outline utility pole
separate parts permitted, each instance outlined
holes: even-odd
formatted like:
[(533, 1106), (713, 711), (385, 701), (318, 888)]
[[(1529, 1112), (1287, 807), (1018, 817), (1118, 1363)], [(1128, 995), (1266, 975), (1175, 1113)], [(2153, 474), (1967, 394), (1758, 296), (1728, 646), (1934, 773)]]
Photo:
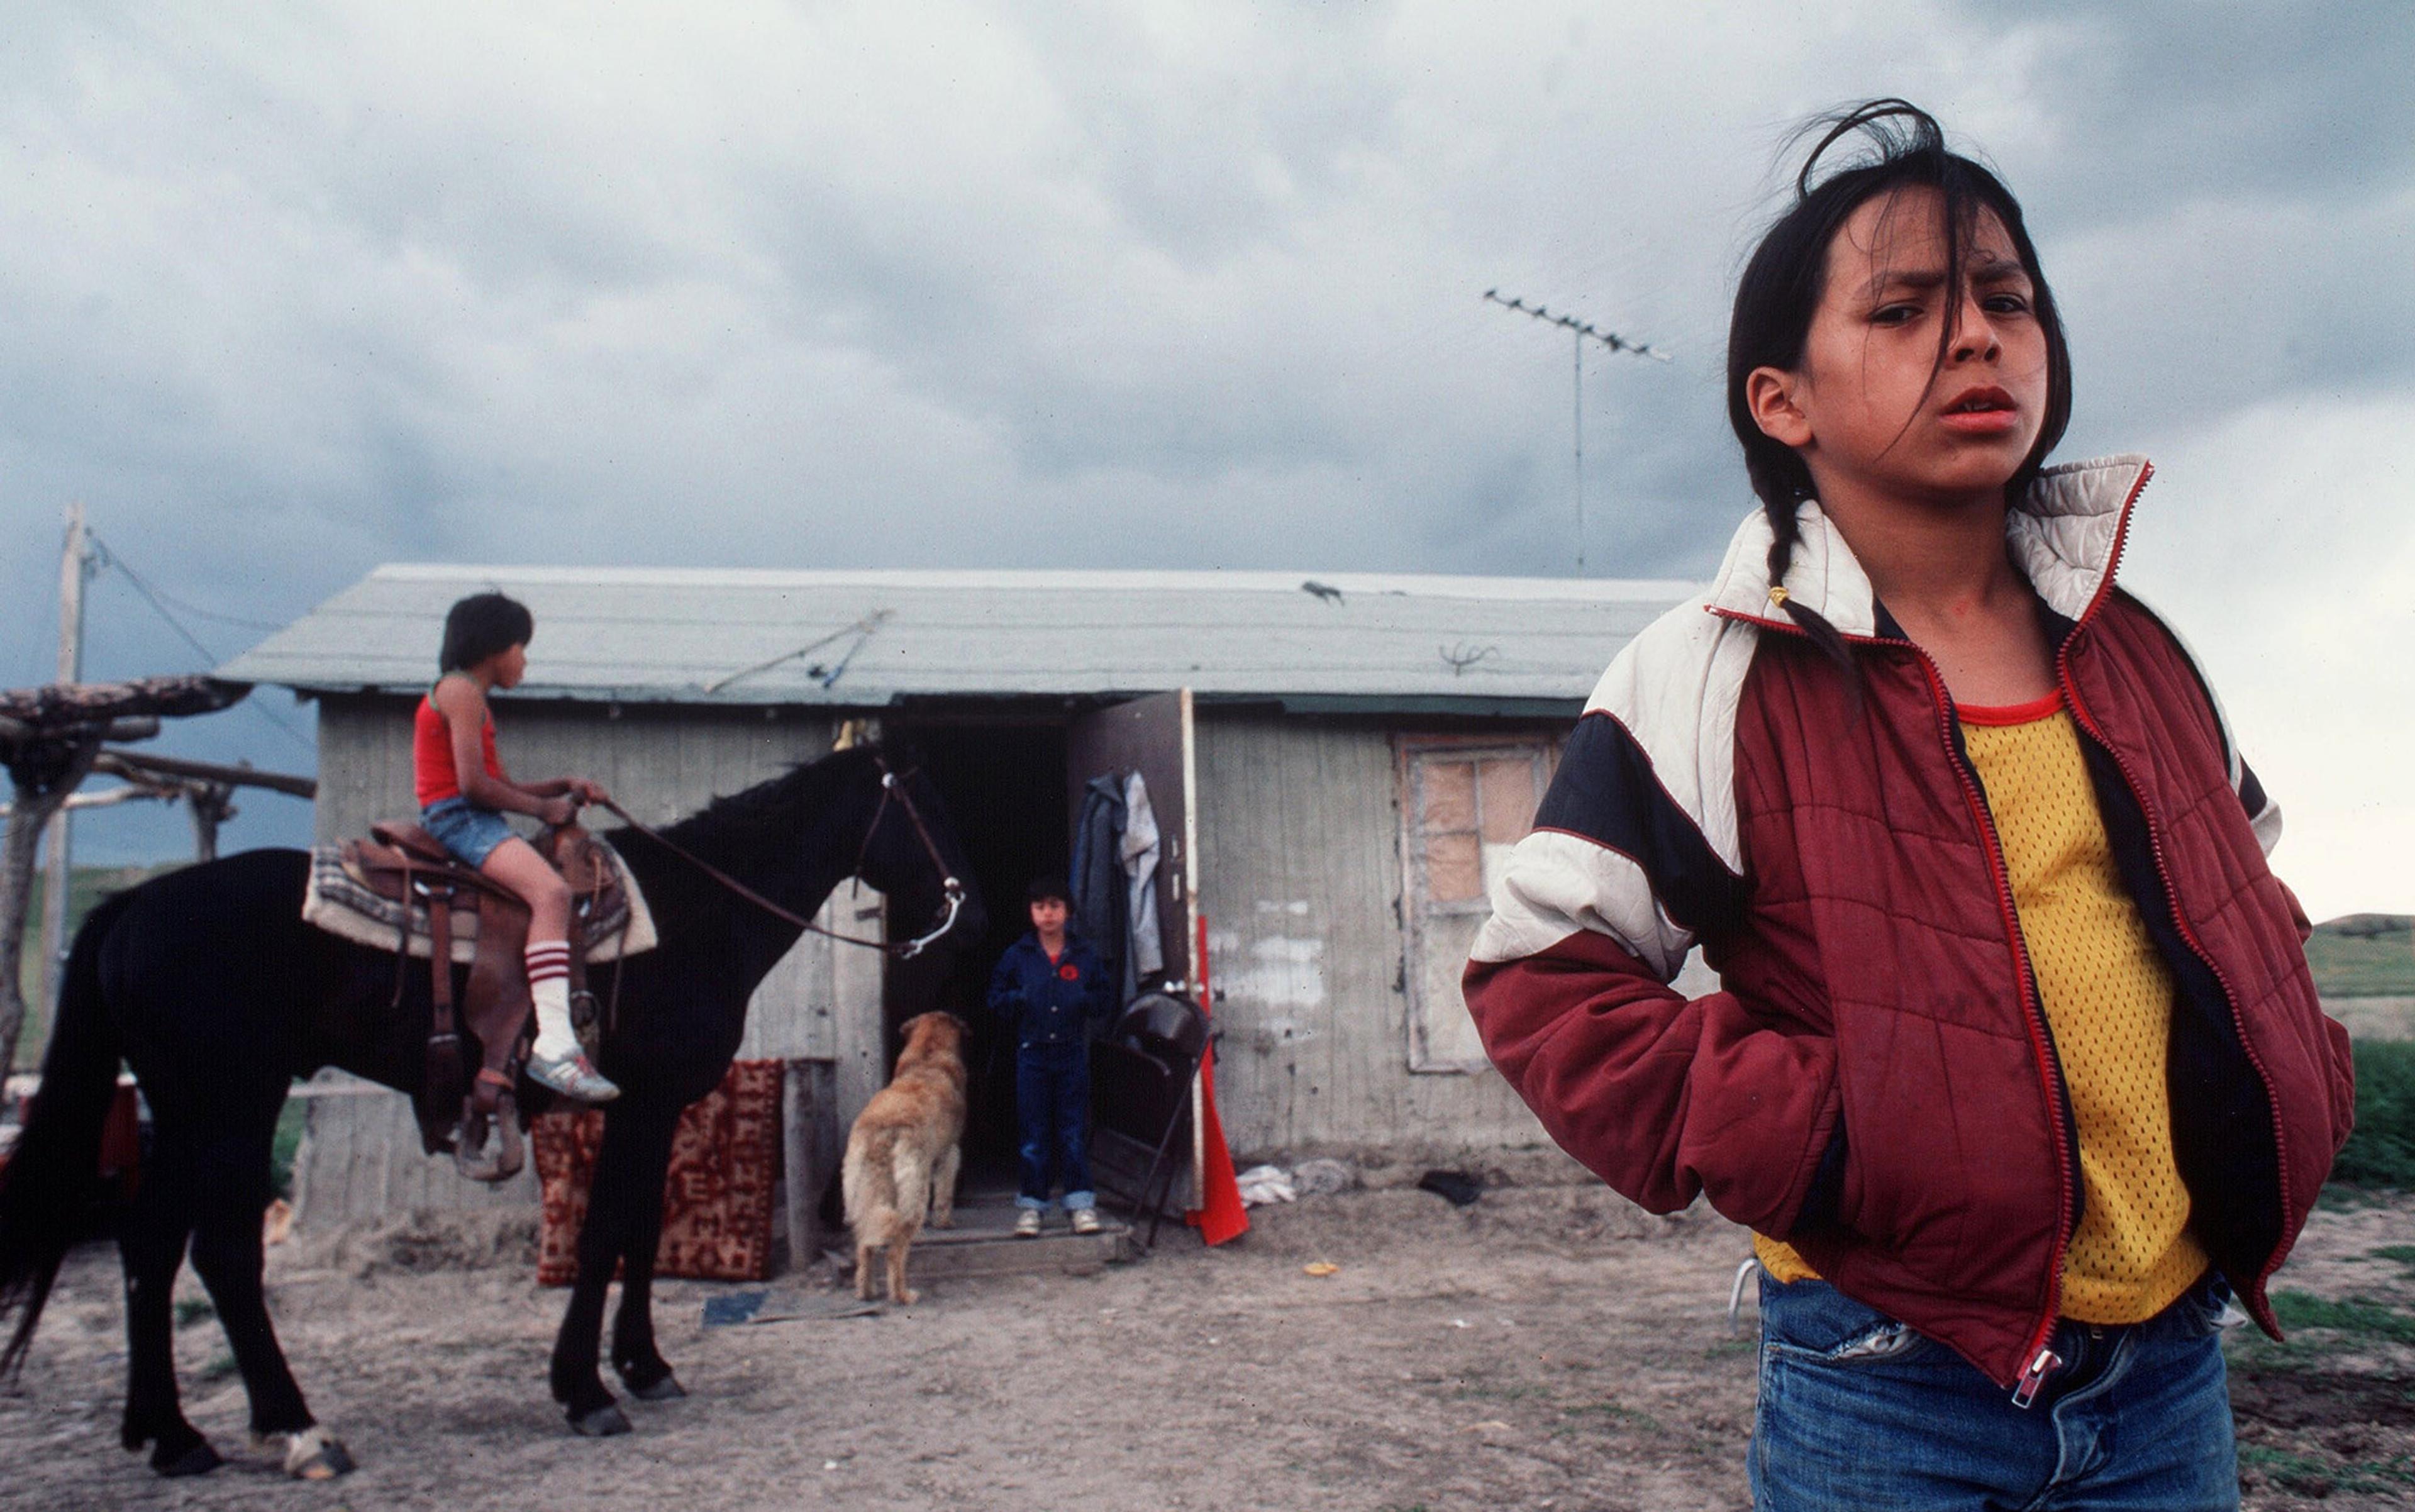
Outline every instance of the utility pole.
[[(55, 1012), (66, 953), (66, 928), (71, 884), (70, 814), (63, 803), (49, 822), (46, 832), (46, 877), (41, 938), (43, 1000), (47, 1010)], [(72, 685), (81, 681), (83, 619), (83, 589), (94, 566), (88, 545), (83, 503), (80, 502), (67, 505), (59, 594), (60, 613), (56, 682)]]
[(1584, 501), (1582, 457), (1582, 362), (1584, 342), (1589, 338), (1602, 343), (1613, 353), (1625, 352), (1666, 363), (1672, 358), (1645, 344), (1632, 341), (1616, 333), (1605, 331), (1576, 316), (1552, 313), (1541, 306), (1526, 307), (1519, 297), (1502, 298), (1496, 289), (1485, 291), (1484, 300), (1569, 331), (1572, 338), (1572, 424), (1577, 552), (1576, 556), (1577, 575), (1583, 576), (1586, 564)]

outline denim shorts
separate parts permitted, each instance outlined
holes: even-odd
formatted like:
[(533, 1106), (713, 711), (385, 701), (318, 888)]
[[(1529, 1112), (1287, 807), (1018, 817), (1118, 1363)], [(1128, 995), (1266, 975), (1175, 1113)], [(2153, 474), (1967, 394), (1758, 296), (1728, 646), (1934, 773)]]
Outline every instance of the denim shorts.
[(2028, 1409), (1950, 1349), (1815, 1280), (1761, 1283), (1762, 1347), (1750, 1469), (1755, 1508), (1826, 1509), (2071, 1506), (2224, 1512), (2238, 1505), (2237, 1468), (2218, 1325), (2228, 1294), (2219, 1277), (2210, 1276), (2153, 1320), (2128, 1327), (2061, 1322), (2052, 1346), (2067, 1362)]
[(421, 823), (453, 856), (473, 869), (480, 867), (498, 846), (514, 835), (500, 813), (472, 803), (466, 797), (457, 796), (428, 806), (422, 811)]

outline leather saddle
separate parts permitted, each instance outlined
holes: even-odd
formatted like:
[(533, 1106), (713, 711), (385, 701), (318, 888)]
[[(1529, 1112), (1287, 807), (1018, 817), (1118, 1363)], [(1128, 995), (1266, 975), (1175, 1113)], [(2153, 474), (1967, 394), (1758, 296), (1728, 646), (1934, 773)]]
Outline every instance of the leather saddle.
[[(452, 1152), (462, 1175), (487, 1183), (506, 1180), (526, 1163), (522, 1133), (526, 1118), (516, 1091), (532, 1039), (532, 1003), (523, 964), (530, 913), (517, 894), (458, 862), (416, 822), (386, 821), (371, 825), (371, 838), (346, 840), (340, 848), (345, 871), (362, 885), (427, 922), (433, 1011), (422, 1086), (413, 1105), (427, 1153)], [(625, 914), (619, 872), (593, 835), (574, 824), (546, 831), (535, 844), (572, 890), (570, 982), (574, 1020), (600, 1032), (598, 1007), (586, 983), (584, 925), (590, 920)], [(474, 951), (457, 999), (453, 943), (461, 936), (455, 919), (465, 912), (475, 917)], [(412, 954), (410, 928), (398, 940), (397, 1004), (400, 997)]]

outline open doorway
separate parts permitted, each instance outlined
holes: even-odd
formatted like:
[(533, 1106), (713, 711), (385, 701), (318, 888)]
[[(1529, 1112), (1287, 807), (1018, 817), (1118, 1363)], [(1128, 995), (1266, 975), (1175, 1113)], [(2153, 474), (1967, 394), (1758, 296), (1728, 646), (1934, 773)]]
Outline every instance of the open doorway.
[(990, 971), (1003, 951), (1029, 927), (1024, 895), (1035, 875), (1065, 876), (1069, 863), (1066, 729), (1055, 722), (897, 724), (891, 721), (891, 738), (902, 737), (947, 807), (987, 908), (988, 934), (939, 963), (922, 960), (890, 963), (883, 988), (884, 1063), (896, 1053), (898, 1025), (915, 1014), (938, 1009), (953, 1012), (970, 1025), (965, 1172), (966, 1191), (1012, 1190), (1016, 1177), (1013, 1044), (1011, 1036), (986, 1010), (985, 996)]

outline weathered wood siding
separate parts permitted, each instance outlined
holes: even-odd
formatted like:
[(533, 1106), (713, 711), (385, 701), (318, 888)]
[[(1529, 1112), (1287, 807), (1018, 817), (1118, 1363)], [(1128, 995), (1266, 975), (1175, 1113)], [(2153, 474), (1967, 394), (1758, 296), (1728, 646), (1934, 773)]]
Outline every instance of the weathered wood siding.
[(1206, 710), (1198, 720), (1200, 904), (1209, 920), (1209, 951), (1222, 1039), (1216, 1073), (1220, 1113), (1237, 1156), (1337, 1146), (1388, 1146), (1414, 1150), (1535, 1145), (1547, 1139), (1533, 1116), (1495, 1072), (1419, 1074), (1409, 1071), (1401, 840), (1392, 731), (1372, 723)]
[(461, 1177), (451, 1155), (425, 1156), (411, 1103), (403, 1094), (339, 1073), (328, 1073), (293, 1094), (305, 1109), (304, 1138), (295, 1157), (294, 1191), (296, 1221), (304, 1230), (321, 1232), (346, 1224), (417, 1210), (533, 1208), (539, 1200), (533, 1160), (510, 1181), (489, 1186)]

